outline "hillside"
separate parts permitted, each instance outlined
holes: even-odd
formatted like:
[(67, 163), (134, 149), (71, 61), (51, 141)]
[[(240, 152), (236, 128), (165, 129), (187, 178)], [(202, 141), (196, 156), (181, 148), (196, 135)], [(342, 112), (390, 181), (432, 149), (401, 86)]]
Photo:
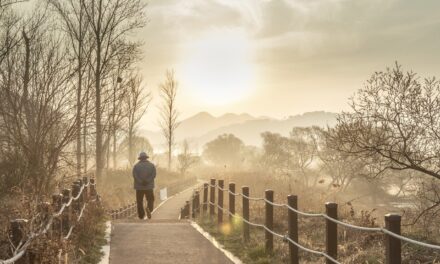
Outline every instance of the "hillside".
[[(217, 117), (215, 117), (208, 113), (202, 112), (182, 121), (177, 131), (177, 139), (180, 143), (183, 139), (188, 139), (195, 148), (200, 148), (208, 142), (214, 139), (219, 135), (226, 133), (232, 133), (244, 141), (248, 145), (261, 146), (261, 138), (260, 134), (267, 131), (287, 135), (293, 127), (299, 127), (318, 126), (322, 127), (335, 125), (337, 114), (321, 111), (315, 112), (308, 112), (301, 115), (290, 116), (289, 118), (284, 119), (266, 118), (256, 118), (248, 114), (234, 114), (230, 113)], [(148, 138), (156, 150), (163, 149), (164, 143), (163, 137), (159, 131), (152, 131), (142, 130), (138, 134)]]

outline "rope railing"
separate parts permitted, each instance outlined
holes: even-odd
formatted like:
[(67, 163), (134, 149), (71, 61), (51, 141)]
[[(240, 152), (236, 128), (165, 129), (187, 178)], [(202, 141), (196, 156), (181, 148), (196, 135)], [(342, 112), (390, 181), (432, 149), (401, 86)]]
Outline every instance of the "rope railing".
[[(283, 239), (283, 241), (287, 241), (287, 242), (291, 243), (304, 251), (317, 255), (319, 255), (326, 258), (327, 259), (332, 261), (336, 264), (342, 264), (324, 252), (316, 251), (305, 247), (296, 242), (291, 239), (286, 235), (283, 235), (275, 232), (266, 227), (265, 225), (261, 224), (254, 223), (245, 219), (239, 215), (235, 214), (232, 214), (230, 211), (223, 208), (218, 205), (212, 204), (214, 205), (218, 208), (224, 212), (225, 210), (230, 216), (235, 217), (252, 226), (262, 228), (273, 235), (279, 238)], [(208, 203), (211, 204), (211, 202)]]
[[(8, 259), (0, 260), (0, 264), (10, 264), (14, 263), (22, 258), (33, 241), (40, 236), (47, 233), (53, 225), (54, 220), (64, 216), (65, 210), (71, 206), (75, 202), (77, 203), (78, 211), (78, 215), (76, 222), (80, 221), (82, 217), (88, 202), (94, 202), (100, 199), (98, 195), (97, 196), (94, 179), (83, 178), (73, 183), (71, 188), (74, 190), (75, 194), (71, 196), (69, 189), (63, 190), (63, 196), (59, 195), (53, 195), (53, 202), (52, 206), (59, 207), (58, 211), (51, 213), (46, 222), (41, 225), (37, 232), (32, 232), (26, 235), (22, 234), (22, 229), (21, 222), (17, 221), (25, 219), (18, 219), (11, 222), (12, 237), (12, 241), (17, 240), (16, 237), (22, 237), (21, 241), (17, 241), (12, 256)], [(61, 238), (65, 240), (69, 239), (76, 224), (70, 226), (67, 235)], [(66, 219), (60, 219), (60, 229), (63, 223), (64, 224), (68, 225), (69, 214)], [(49, 208), (44, 208), (47, 214), (49, 213)], [(88, 199), (92, 196), (96, 197), (94, 200)], [(24, 237), (27, 237), (26, 241), (22, 241)], [(60, 231), (60, 236), (62, 233), (62, 228)], [(82, 203), (82, 206), (80, 210), (79, 209)], [(90, 192), (88, 191), (90, 186)]]
[(260, 197), (249, 197), (240, 193), (233, 193), (228, 189), (219, 187), (218, 184), (213, 185), (209, 184), (210, 187), (216, 187), (222, 191), (226, 191), (235, 196), (241, 196), (246, 198), (250, 200), (259, 201), (263, 201), (277, 207), (285, 207), (294, 212), (300, 215), (308, 217), (321, 217), (333, 222), (339, 225), (349, 228), (361, 231), (376, 232), (381, 232), (389, 235), (406, 242), (433, 249), (440, 250), (440, 246), (427, 243), (411, 239), (407, 237), (400, 235), (394, 233), (386, 229), (378, 227), (364, 227), (355, 225), (340, 221), (329, 216), (325, 214), (319, 213), (309, 213), (298, 210), (293, 208), (286, 204), (281, 204), (272, 202), (264, 198)]
[[(221, 225), (223, 212), (232, 217), (236, 217), (240, 219), (246, 224), (243, 229), (243, 234), (246, 240), (249, 236), (249, 230), (246, 225), (252, 226), (264, 229), (266, 233), (266, 248), (270, 250), (273, 248), (270, 236), (268, 241), (268, 235), (281, 238), (298, 249), (317, 255), (324, 257), (333, 263), (341, 263), (337, 261), (337, 227), (338, 225), (355, 230), (370, 232), (378, 232), (388, 236), (385, 242), (386, 246), (387, 263), (400, 263), (401, 259), (401, 241), (417, 245), (422, 247), (436, 250), (440, 250), (440, 245), (431, 244), (409, 238), (400, 234), (400, 223), (401, 219), (399, 215), (385, 215), (386, 227), (368, 227), (360, 226), (344, 222), (337, 219), (337, 203), (326, 203), (326, 213), (314, 213), (304, 212), (297, 209), (297, 196), (288, 197), (289, 203), (275, 203), (273, 200), (273, 191), (269, 190), (266, 191), (266, 197), (250, 197), (248, 187), (243, 187), (242, 193), (235, 192), (235, 183), (229, 183), (229, 188), (224, 188), (224, 180), (219, 180), (217, 185), (215, 179), (211, 179), (210, 183), (206, 183), (201, 187), (197, 189), (193, 198), (193, 215), (202, 208), (205, 213), (207, 210), (212, 217), (215, 213), (214, 208), (218, 208), (218, 221)], [(322, 218), (326, 220), (327, 231), (326, 246), (328, 252), (322, 252), (307, 248), (298, 243), (298, 226), (297, 219), (292, 223), (295, 223), (294, 230), (290, 230), (290, 223), (292, 219), (296, 219), (298, 215), (307, 217)], [(283, 235), (273, 231), (273, 207), (280, 207), (288, 209), (289, 215), (289, 235)], [(266, 224), (262, 224), (254, 223), (249, 220), (249, 201), (264, 201), (266, 205)], [(243, 217), (235, 213), (235, 197), (243, 196)], [(223, 192), (229, 193), (229, 209), (223, 208)], [(296, 252), (291, 258), (297, 261), (292, 263), (298, 263), (298, 254)], [(200, 193), (203, 192), (203, 202), (200, 202)], [(183, 210), (189, 217), (189, 209)], [(218, 193), (218, 200), (216, 204), (216, 190)], [(208, 199), (208, 192), (210, 189), (209, 202)], [(186, 206), (190, 206), (188, 201)]]

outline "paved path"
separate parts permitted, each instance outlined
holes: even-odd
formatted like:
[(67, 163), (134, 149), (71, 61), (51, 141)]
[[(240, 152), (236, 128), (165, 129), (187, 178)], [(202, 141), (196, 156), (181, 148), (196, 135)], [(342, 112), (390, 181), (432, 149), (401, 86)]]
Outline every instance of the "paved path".
[(113, 227), (111, 240), (110, 259), (110, 264), (122, 264), (126, 263), (135, 264), (147, 263), (152, 264), (182, 264), (186, 263), (197, 264), (231, 264), (233, 263), (218, 249), (213, 246), (205, 237), (192, 227), (188, 221), (184, 220), (178, 220), (180, 209), (192, 194), (192, 190), (188, 190), (170, 199), (154, 212), (152, 219), (147, 221), (131, 219), (117, 221), (113, 223)]

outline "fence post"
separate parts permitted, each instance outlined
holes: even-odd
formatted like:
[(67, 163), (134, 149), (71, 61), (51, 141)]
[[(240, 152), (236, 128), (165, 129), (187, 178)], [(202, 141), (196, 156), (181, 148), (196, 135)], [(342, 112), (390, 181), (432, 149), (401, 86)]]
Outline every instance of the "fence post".
[(137, 212), (137, 202), (135, 201), (132, 205), (132, 215), (135, 216), (136, 216)]
[(195, 210), (196, 216), (200, 213), (200, 195), (199, 191), (196, 191), (195, 194), (195, 200), (196, 206)]
[(185, 217), (189, 219), (190, 217), (190, 201), (186, 201), (185, 208)]
[(195, 205), (196, 201), (195, 197), (195, 193), (194, 191), (191, 197), (191, 205), (190, 216), (193, 220), (195, 217), (195, 207), (196, 207)]
[[(54, 212), (54, 213), (58, 213), (62, 206), (62, 195), (60, 194), (53, 194), (52, 197), (52, 208)], [(55, 234), (55, 236), (60, 237), (61, 231), (61, 222), (60, 217), (58, 217), (54, 218), (52, 226), (52, 234)]]
[(206, 214), (208, 207), (208, 203), (207, 205), (208, 199), (208, 191), (209, 185), (208, 183), (204, 183), (203, 194), (203, 214)]
[[(11, 237), (11, 241), (15, 248), (16, 247), (20, 244), (20, 242), (25, 239), (24, 226), (27, 224), (28, 220), (24, 219), (16, 219), (10, 221)], [(27, 260), (28, 260), (28, 256), (25, 252), (25, 255), (15, 262), (13, 263), (19, 264), (23, 264), (28, 263)]]
[[(272, 231), (273, 229), (273, 205), (268, 202), (274, 202), (274, 194), (273, 190), (266, 190), (265, 193), (265, 200), (266, 198), (265, 207), (265, 225), (268, 229)], [(273, 235), (267, 230), (265, 230), (265, 248), (267, 253), (272, 253), (273, 249)]]
[[(387, 234), (385, 235), (386, 253), (386, 264), (401, 264), (401, 240)], [(385, 228), (390, 231), (396, 234), (401, 235), (401, 216), (396, 214), (386, 214), (385, 217)]]
[[(65, 208), (63, 212), (61, 217), (62, 219), (62, 233), (61, 231), (62, 237), (65, 233), (67, 235), (68, 232), (70, 228), (70, 223), (71, 211), (72, 203), (70, 206), (66, 207)], [(71, 192), (70, 189), (64, 189), (62, 192), (62, 196), (63, 196), (62, 201), (65, 205), (66, 204), (69, 202), (71, 196)]]
[[(77, 197), (79, 193), (80, 189), (79, 183), (77, 182), (76, 182), (72, 184), (72, 197)], [(75, 212), (78, 212), (80, 209), (80, 199), (82, 198), (78, 198), (78, 200), (73, 201), (73, 208)]]
[(84, 201), (87, 202), (88, 202), (89, 198), (89, 186), (86, 185), (89, 183), (89, 182), (87, 177), (85, 176), (83, 177), (84, 191), (83, 189)]
[(223, 222), (223, 210), (220, 208), (223, 208), (223, 196), (224, 180), (219, 180), (218, 183), (219, 186), (218, 191), (218, 204), (219, 208), (218, 209), (218, 225), (221, 226)]
[[(327, 219), (326, 220), (326, 253), (330, 256), (336, 260), (337, 258), (337, 251), (338, 239), (337, 224)], [(338, 217), (337, 211), (338, 207), (338, 204), (329, 202), (325, 204), (326, 209), (326, 213), (330, 218), (337, 219)], [(326, 259), (326, 263), (329, 264), (333, 264), (334, 262), (328, 259)]]
[(96, 197), (97, 192), (96, 191), (95, 179), (93, 178), (91, 178), (90, 181), (90, 196), (92, 197)]
[(118, 217), (119, 219), (123, 219), (124, 218), (123, 211), (123, 207), (120, 207), (118, 213)]
[(235, 195), (232, 194), (233, 193), (235, 194), (235, 183), (229, 183), (229, 210), (231, 214), (229, 214), (229, 221), (231, 224), (233, 220), (233, 216), (235, 215)]
[[(242, 190), (243, 197), (242, 201), (243, 219), (247, 221), (249, 221), (249, 199), (245, 197), (249, 197), (249, 187), (243, 185)], [(250, 237), (249, 230), (249, 224), (245, 222), (243, 224), (243, 237), (245, 242), (248, 242)]]
[[(288, 234), (290, 239), (297, 243), (298, 243), (298, 217), (297, 213), (293, 211), (288, 208)], [(289, 263), (292, 264), (299, 264), (298, 248), (297, 246), (289, 242), (289, 252), (290, 258)], [(287, 196), (288, 204), (289, 206), (294, 209), (298, 209), (297, 202), (297, 196), (295, 195), (289, 195)]]
[(215, 189), (216, 179), (211, 179), (210, 194), (210, 207), (209, 205), (210, 216), (213, 217), (215, 213), (214, 211), (215, 197)]

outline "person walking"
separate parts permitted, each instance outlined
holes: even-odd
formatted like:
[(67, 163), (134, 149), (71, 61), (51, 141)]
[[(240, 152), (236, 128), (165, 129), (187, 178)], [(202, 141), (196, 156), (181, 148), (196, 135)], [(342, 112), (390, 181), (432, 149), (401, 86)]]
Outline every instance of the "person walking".
[[(133, 168), (134, 188), (136, 191), (136, 197), (138, 217), (143, 220), (145, 216), (145, 211), (148, 219), (151, 219), (151, 214), (153, 210), (154, 206), (154, 187), (155, 187), (154, 183), (156, 176), (156, 170), (155, 165), (148, 160), (149, 156), (144, 152), (140, 152), (138, 158), (139, 162), (137, 162)], [(143, 203), (144, 196), (145, 198), (146, 196), (147, 204), (146, 210), (144, 210)]]

